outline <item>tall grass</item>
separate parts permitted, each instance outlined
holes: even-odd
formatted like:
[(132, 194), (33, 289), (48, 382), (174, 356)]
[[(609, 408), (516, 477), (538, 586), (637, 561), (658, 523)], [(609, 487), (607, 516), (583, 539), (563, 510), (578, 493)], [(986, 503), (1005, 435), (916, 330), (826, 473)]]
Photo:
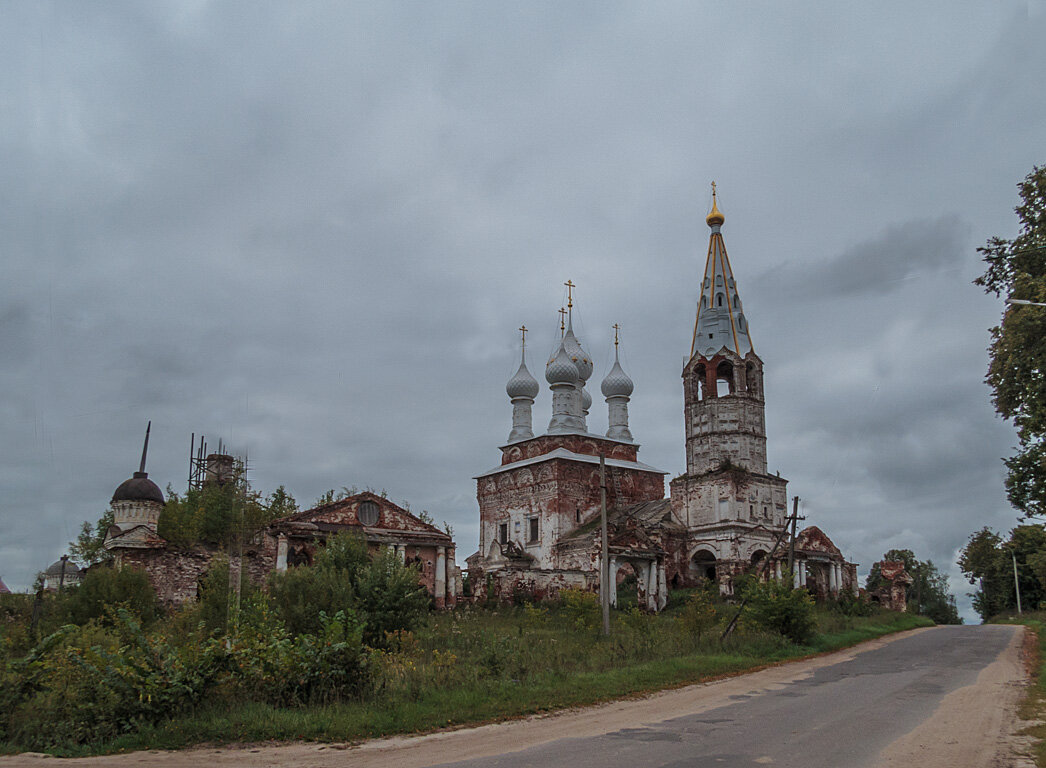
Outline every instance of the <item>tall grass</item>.
[(844, 616), (821, 606), (816, 613), (821, 631), (810, 646), (795, 646), (781, 637), (760, 632), (742, 622), (738, 631), (724, 643), (718, 638), (722, 623), (732, 612), (732, 607), (717, 605), (717, 625), (697, 636), (686, 630), (686, 603), (676, 598), (670, 609), (657, 616), (633, 610), (614, 612), (611, 637), (600, 636), (594, 606), (507, 607), (494, 610), (468, 609), (434, 615), (422, 630), (390, 637), (389, 649), (372, 653), (375, 691), (362, 699), (323, 706), (280, 708), (254, 702), (240, 703), (221, 701), (199, 708), (193, 714), (146, 727), (106, 743), (58, 749), (54, 753), (69, 756), (139, 749), (176, 748), (203, 742), (291, 740), (347, 741), (493, 721), (617, 698), (734, 674), (772, 663), (835, 649), (892, 632), (929, 624), (928, 620), (911, 615), (882, 612), (866, 617)]

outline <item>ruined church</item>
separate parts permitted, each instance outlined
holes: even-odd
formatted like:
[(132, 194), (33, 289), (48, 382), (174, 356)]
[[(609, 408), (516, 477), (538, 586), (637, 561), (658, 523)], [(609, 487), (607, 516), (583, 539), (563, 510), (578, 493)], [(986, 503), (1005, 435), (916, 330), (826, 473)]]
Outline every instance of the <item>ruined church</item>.
[(525, 327), (520, 366), (505, 388), (512, 405), (512, 426), (498, 466), (476, 476), (480, 515), (479, 550), (467, 559), (470, 584), (476, 596), (542, 598), (565, 588), (598, 589), (601, 552), (600, 529), (601, 493), (606, 492), (610, 584), (634, 574), (640, 605), (652, 611), (665, 607), (669, 588), (713, 581), (728, 595), (738, 575), (757, 572), (762, 578), (787, 579), (788, 549), (794, 550), (793, 582), (822, 597), (857, 588), (856, 568), (821, 530), (811, 525), (787, 542), (787, 480), (767, 471), (763, 363), (755, 351), (722, 233), (724, 221), (713, 186), (712, 209), (705, 221), (711, 229), (688, 359), (682, 370), (686, 472), (670, 482), (670, 496), (665, 499), (664, 472), (639, 461), (639, 447), (628, 426), (628, 406), (635, 386), (619, 362), (616, 332), (614, 364), (599, 386), (607, 407), (609, 428), (604, 436), (589, 432), (587, 421), (593, 400), (587, 386), (595, 366), (573, 330), (571, 284), (568, 280), (568, 308), (560, 339), (544, 369), (552, 400), (552, 416), (543, 434), (533, 432), (533, 406), (541, 388), (526, 366)]

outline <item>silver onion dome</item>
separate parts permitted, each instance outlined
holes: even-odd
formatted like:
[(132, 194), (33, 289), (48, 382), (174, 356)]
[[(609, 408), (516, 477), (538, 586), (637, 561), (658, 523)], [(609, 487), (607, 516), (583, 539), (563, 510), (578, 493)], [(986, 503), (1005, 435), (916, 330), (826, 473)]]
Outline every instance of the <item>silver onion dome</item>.
[(633, 381), (630, 378), (622, 369), (616, 355), (615, 356), (615, 363), (610, 371), (603, 380), (601, 384), (601, 391), (605, 397), (623, 396), (627, 397), (632, 394), (634, 387)]
[(563, 338), (563, 343), (570, 358), (575, 364), (578, 370), (580, 382), (584, 382), (588, 380), (592, 374), (593, 370), (593, 364), (587, 353), (582, 348), (571, 327), (568, 327)]
[(587, 412), (591, 408), (593, 400), (591, 395), (586, 388), (582, 387), (581, 390), (581, 402), (582, 410)]
[(577, 365), (572, 361), (565, 347), (565, 342), (561, 341), (557, 352), (546, 366), (545, 378), (550, 385), (561, 384), (567, 384), (576, 385), (580, 378)]
[(510, 399), (525, 398), (534, 399), (537, 395), (540, 389), (538, 381), (533, 377), (527, 368), (524, 357), (517, 371), (507, 383), (506, 387), (506, 391)]

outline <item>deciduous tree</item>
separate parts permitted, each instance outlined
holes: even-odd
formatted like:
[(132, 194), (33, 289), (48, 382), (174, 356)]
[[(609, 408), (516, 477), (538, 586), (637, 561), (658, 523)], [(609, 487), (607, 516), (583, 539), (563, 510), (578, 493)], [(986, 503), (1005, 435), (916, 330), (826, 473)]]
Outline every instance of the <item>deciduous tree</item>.
[[(1046, 374), (1046, 307), (1012, 304), (1007, 307), (1000, 326), (991, 329), (990, 362), (986, 380), (993, 390), (993, 401), (998, 414), (1014, 421), (1020, 445), (1015, 455), (1004, 460), (1008, 470), (1006, 485), (1010, 504), (1028, 515), (1046, 514)], [(1010, 299), (1046, 303), (1046, 166), (1034, 168), (1018, 186), (1021, 202), (1016, 208), (1020, 232), (1012, 241), (994, 236), (980, 251), (987, 266), (985, 273), (974, 282), (997, 296), (1004, 294)]]
[(1016, 526), (1011, 532), (1009, 539), (1004, 541), (1000, 535), (986, 528), (972, 534), (958, 561), (959, 566), (970, 582), (979, 588), (973, 593), (973, 606), (984, 620), (1005, 611), (1016, 608), (1016, 592), (1014, 582), (1014, 563), (1017, 570), (1022, 602), (1024, 608), (1036, 608), (1046, 597), (1046, 530), (1042, 524)]

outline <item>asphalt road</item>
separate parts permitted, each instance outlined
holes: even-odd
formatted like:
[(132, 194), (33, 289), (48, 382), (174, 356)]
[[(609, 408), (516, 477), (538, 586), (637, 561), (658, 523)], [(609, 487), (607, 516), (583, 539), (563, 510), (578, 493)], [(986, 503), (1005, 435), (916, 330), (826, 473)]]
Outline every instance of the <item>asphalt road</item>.
[[(815, 669), (811, 675), (760, 691), (729, 696), (730, 704), (655, 722), (638, 722), (633, 726), (587, 738), (564, 738), (505, 754), (439, 765), (496, 768), (552, 767), (585, 768), (736, 768), (765, 765), (810, 768), (854, 768), (882, 764), (881, 752), (934, 716), (949, 693), (976, 684), (979, 674), (1010, 646), (1017, 628), (1006, 626), (943, 627), (905, 637), (842, 662)], [(955, 745), (964, 735), (945, 730), (926, 736)], [(988, 716), (981, 720), (972, 723), (955, 719), (957, 729), (968, 731), (987, 726)], [(998, 707), (989, 694), (979, 699), (985, 707)], [(933, 755), (934, 743), (916, 744)], [(928, 762), (918, 761), (912, 768), (925, 768)]]

